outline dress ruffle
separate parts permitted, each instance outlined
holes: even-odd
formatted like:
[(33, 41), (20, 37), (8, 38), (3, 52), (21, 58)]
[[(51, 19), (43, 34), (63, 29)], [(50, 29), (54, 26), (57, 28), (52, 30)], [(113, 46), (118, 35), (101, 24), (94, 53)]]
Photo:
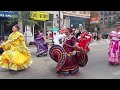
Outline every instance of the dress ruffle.
[[(15, 71), (22, 70), (28, 68), (28, 67), (32, 62), (31, 58), (30, 57), (30, 53), (29, 56), (24, 56), (21, 54), (20, 53), (20, 52), (15, 51), (17, 52), (12, 52), (9, 50), (7, 51), (5, 51), (0, 57), (0, 66), (3, 68), (10, 69)], [(26, 58), (27, 57), (29, 58)]]
[(22, 64), (12, 63), (10, 66), (10, 62), (7, 62), (7, 60), (0, 60), (0, 65), (3, 69), (4, 68), (16, 71), (25, 69), (29, 67), (29, 66), (32, 62), (32, 60), (28, 60), (24, 61), (24, 63)]

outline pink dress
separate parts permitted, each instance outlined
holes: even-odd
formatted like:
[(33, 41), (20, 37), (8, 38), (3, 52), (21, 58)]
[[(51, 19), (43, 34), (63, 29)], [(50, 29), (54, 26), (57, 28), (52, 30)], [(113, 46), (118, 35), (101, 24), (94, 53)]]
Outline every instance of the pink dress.
[(111, 64), (119, 64), (120, 62), (120, 32), (113, 31), (108, 35), (111, 37), (111, 41), (109, 45), (108, 58), (108, 62)]

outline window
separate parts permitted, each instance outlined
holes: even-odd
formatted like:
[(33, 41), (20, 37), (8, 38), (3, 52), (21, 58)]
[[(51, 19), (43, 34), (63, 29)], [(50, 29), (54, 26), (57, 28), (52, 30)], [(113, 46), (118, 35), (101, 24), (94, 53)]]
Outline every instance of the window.
[(103, 24), (103, 18), (100, 19), (100, 24)]
[(114, 15), (113, 20), (116, 20), (116, 16), (115, 17)]
[(109, 17), (108, 22), (111, 23), (111, 17)]
[(111, 14), (111, 11), (109, 11), (109, 14)]
[(90, 11), (86, 11), (87, 15), (90, 15)]
[(117, 11), (113, 11), (113, 14), (117, 13), (115, 12)]
[(73, 11), (66, 11), (66, 13), (71, 13)]
[(106, 10), (105, 13), (106, 16), (108, 14)]
[(80, 14), (84, 14), (84, 11), (80, 11)]
[(102, 16), (104, 14), (102, 10), (101, 13)]
[(77, 11), (72, 11), (72, 13), (77, 13)]
[(86, 11), (83, 11), (83, 14), (86, 14)]
[(104, 21), (105, 25), (107, 22), (107, 18), (105, 18)]

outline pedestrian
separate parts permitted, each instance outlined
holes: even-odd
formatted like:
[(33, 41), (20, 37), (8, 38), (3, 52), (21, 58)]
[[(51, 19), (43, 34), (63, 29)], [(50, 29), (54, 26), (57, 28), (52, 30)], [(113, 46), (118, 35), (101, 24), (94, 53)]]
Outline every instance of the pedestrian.
[(81, 33), (80, 29), (79, 31), (76, 35), (76, 38), (77, 40), (80, 35)]
[[(0, 55), (4, 52), (3, 48), (0, 48)], [(0, 47), (2, 45), (3, 41), (0, 37)]]
[(94, 32), (94, 40), (97, 40), (97, 34), (98, 33)]
[(110, 41), (108, 53), (108, 62), (113, 65), (116, 65), (120, 63), (120, 23), (119, 21), (116, 25), (116, 30), (111, 32), (108, 37)]
[(46, 56), (48, 52), (48, 44), (46, 38), (46, 36), (41, 32), (43, 31), (38, 31), (38, 33), (37, 37), (34, 41), (34, 44), (37, 48), (37, 57), (42, 56)]
[(100, 40), (100, 34), (99, 36), (98, 32), (96, 32), (96, 39), (97, 41)]
[(27, 47), (26, 48), (25, 40), (23, 34), (19, 32), (19, 27), (18, 25), (14, 25), (12, 28), (12, 32), (13, 31), (9, 36), (8, 40), (1, 45), (0, 47), (4, 49), (4, 51), (2, 55), (0, 57), (0, 65), (1, 67), (16, 71), (21, 70), (28, 68), (28, 67), (32, 62), (30, 53)]
[(70, 28), (67, 28), (65, 33), (66, 35), (66, 36), (63, 41), (63, 47), (62, 47), (58, 45), (53, 45), (50, 49), (49, 53), (50, 53), (51, 58), (57, 62), (57, 68), (56, 66), (57, 74), (66, 76), (70, 75), (74, 75), (78, 74), (79, 70), (79, 67), (82, 67), (86, 65), (88, 58), (86, 52), (81, 49), (78, 48), (75, 36), (72, 35), (72, 31), (73, 32)]
[(59, 45), (60, 44), (59, 41), (59, 34), (55, 33), (54, 34), (53, 40), (54, 44), (55, 45)]

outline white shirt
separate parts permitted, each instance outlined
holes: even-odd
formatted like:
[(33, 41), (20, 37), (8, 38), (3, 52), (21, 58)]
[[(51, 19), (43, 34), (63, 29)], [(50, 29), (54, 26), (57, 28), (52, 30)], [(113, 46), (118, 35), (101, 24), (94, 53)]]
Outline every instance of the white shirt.
[[(112, 40), (120, 40), (120, 38), (116, 37), (112, 37)], [(120, 32), (111, 31), (113, 32), (110, 33), (116, 34), (120, 34)]]
[[(63, 44), (63, 38), (67, 35), (63, 34), (58, 34), (54, 35), (54, 44), (62, 46)], [(59, 39), (62, 39), (62, 44), (60, 44)]]

